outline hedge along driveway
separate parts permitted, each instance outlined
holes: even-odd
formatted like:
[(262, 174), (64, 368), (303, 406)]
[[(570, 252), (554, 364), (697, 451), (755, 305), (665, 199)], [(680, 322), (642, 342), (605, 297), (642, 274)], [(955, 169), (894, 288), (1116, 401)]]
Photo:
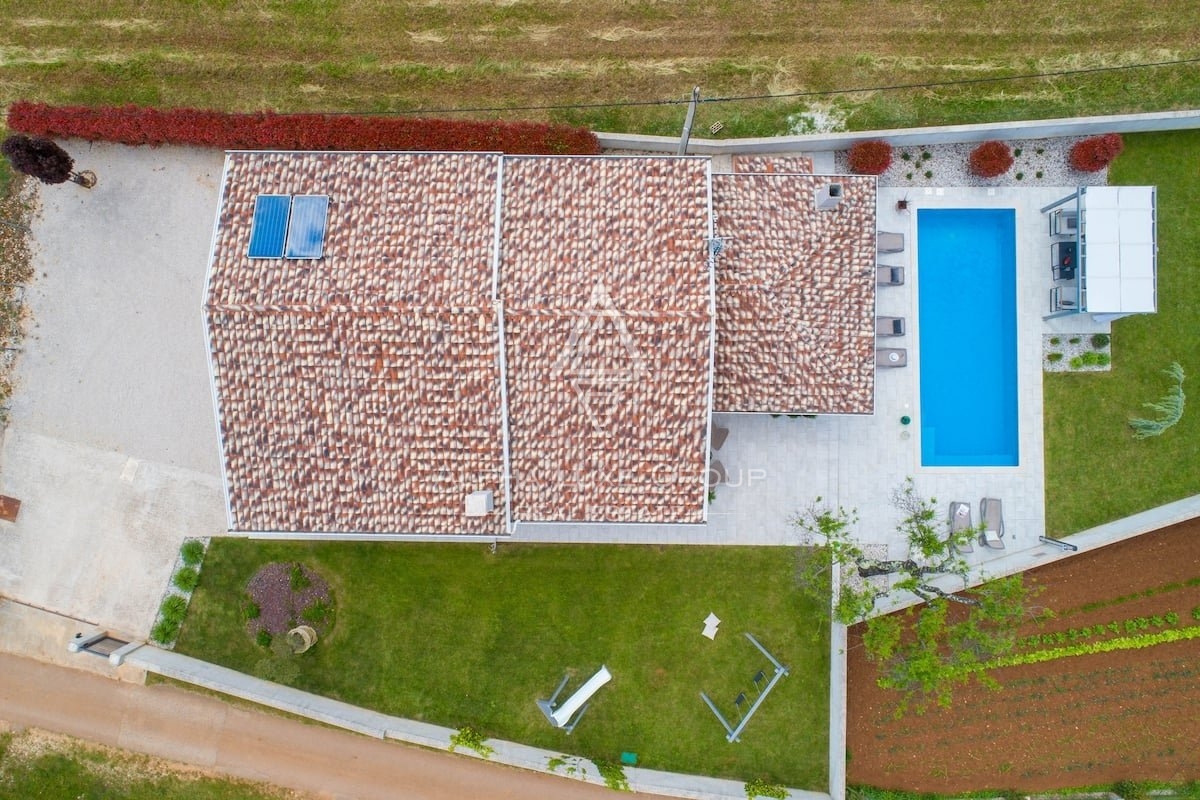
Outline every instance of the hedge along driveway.
[[(221, 539), (213, 541), (177, 650), (249, 673), (268, 654), (247, 636), (241, 611), (245, 582), (266, 562), (299, 560), (320, 572), (334, 588), (336, 622), (332, 633), (301, 659), (297, 687), (391, 714), (454, 727), (471, 724), (485, 735), (614, 762), (625, 750), (639, 753), (641, 767), (746, 780), (759, 777), (797, 787), (825, 791), (827, 779), (828, 631), (818, 612), (795, 591), (790, 548), (680, 548), (501, 545), (494, 555), (485, 545), (365, 543), (287, 544)], [(770, 666), (741, 633), (749, 630), (791, 668), (734, 746), (725, 742), (723, 729), (698, 695), (705, 690), (731, 719), (738, 717), (732, 701), (740, 690), (754, 698), (752, 675)], [(576, 687), (604, 663), (614, 679), (599, 691), (574, 735), (552, 729), (533, 701), (548, 696), (568, 670)], [(712, 610), (723, 620), (715, 642), (702, 637), (703, 619)]]
[(186, 108), (162, 110), (132, 106), (87, 108), (74, 106), (60, 107), (17, 101), (8, 110), (8, 126), (14, 130), (37, 136), (104, 141), (132, 145), (191, 145), (220, 149), (462, 151), (497, 151), (513, 154), (599, 154), (598, 138), (590, 131), (577, 127), (520, 121), (516, 122), (374, 117), (351, 115), (257, 113), (239, 114)]

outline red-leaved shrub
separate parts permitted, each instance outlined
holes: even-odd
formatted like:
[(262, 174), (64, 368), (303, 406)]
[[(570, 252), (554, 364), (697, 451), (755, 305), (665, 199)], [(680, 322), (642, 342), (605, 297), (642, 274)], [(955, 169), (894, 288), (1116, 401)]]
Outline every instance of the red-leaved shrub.
[(886, 171), (892, 162), (892, 148), (890, 144), (881, 140), (868, 140), (856, 142), (850, 149), (848, 155), (848, 163), (851, 170), (857, 174), (879, 175)]
[(1094, 172), (1104, 169), (1123, 151), (1123, 139), (1118, 133), (1110, 133), (1084, 139), (1074, 144), (1071, 148), (1069, 154), (1069, 160), (1073, 169), (1084, 172)]
[(515, 154), (599, 154), (599, 142), (590, 130), (572, 126), (526, 122), (478, 121), (361, 116), (326, 114), (229, 113), (194, 109), (158, 109), (134, 106), (106, 107), (55, 106), (21, 101), (9, 106), (7, 128), (36, 136), (106, 141), (131, 145), (191, 145), (229, 149), (316, 150), (496, 151)]
[(970, 153), (969, 160), (970, 171), (977, 176), (984, 178), (992, 178), (1003, 174), (1008, 171), (1014, 161), (1010, 148), (1006, 143), (996, 140), (984, 141)]

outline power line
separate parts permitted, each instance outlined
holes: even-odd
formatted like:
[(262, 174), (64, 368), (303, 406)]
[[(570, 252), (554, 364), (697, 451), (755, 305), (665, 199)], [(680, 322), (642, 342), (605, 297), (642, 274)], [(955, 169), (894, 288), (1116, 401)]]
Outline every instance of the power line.
[[(975, 84), (1015, 81), (1192, 64), (1200, 63), (1200, 57), (1185, 59), (1031, 73), (1007, 76), (985, 77), (840, 89), (816, 90), (777, 94), (739, 95), (699, 99), (701, 103), (721, 103), (840, 95), (867, 92), (880, 92), (910, 89), (926, 89)], [(357, 111), (327, 112), (333, 115), (351, 114), (398, 115), (510, 112), (515, 111), (544, 111), (679, 105), (691, 103), (690, 98), (673, 99), (621, 101), (591, 103), (555, 104), (513, 106), (467, 107), (361, 112)]]
[(1044, 78), (1165, 66), (1200, 63), (1200, 58), (1185, 59), (1116, 66), (1108, 66), (1025, 74), (1010, 76), (984, 77), (931, 82), (891, 85), (868, 88), (827, 90), (763, 95), (733, 96), (718, 98), (710, 98), (701, 102), (722, 102), (742, 100), (777, 99), (781, 98), (832, 95), (920, 88), (935, 88), (950, 86)]

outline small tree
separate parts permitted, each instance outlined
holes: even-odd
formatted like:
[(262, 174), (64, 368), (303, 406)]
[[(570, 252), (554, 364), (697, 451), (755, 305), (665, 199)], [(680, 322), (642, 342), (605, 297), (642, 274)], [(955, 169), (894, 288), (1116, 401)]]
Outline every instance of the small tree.
[(1110, 133), (1081, 140), (1073, 145), (1069, 152), (1070, 165), (1076, 170), (1084, 172), (1095, 172), (1106, 168), (1123, 150), (1123, 141), (1121, 135), (1114, 133)]
[(1160, 435), (1166, 430), (1179, 422), (1185, 407), (1185, 395), (1183, 390), (1184, 372), (1179, 362), (1173, 362), (1164, 372), (1176, 382), (1158, 402), (1142, 404), (1157, 413), (1156, 419), (1138, 418), (1131, 418), (1129, 423), (1134, 432), (1134, 439), (1143, 439)]
[[(912, 704), (919, 713), (931, 702), (949, 706), (954, 686), (975, 678), (985, 685), (996, 685), (984, 670), (986, 663), (1012, 650), (1016, 643), (1016, 629), (1025, 616), (1030, 595), (1020, 575), (993, 581), (964, 593), (948, 593), (930, 582), (936, 575), (953, 574), (965, 578), (969, 568), (957, 549), (979, 533), (979, 527), (951, 533), (948, 523), (938, 522), (936, 500), (919, 497), (910, 478), (893, 493), (893, 503), (904, 515), (897, 528), (909, 542), (908, 557), (897, 560), (872, 559), (849, 535), (856, 518), (854, 513), (815, 506), (793, 520), (806, 535), (799, 560), (800, 589), (823, 603), (828, 597), (818, 595), (828, 583), (828, 574), (836, 563), (844, 572), (843, 585), (834, 588), (836, 600), (830, 605), (833, 618), (846, 625), (866, 619), (889, 588), (872, 582), (872, 578), (886, 577), (893, 590), (905, 590), (925, 601), (899, 614), (871, 617), (862, 638), (869, 658), (879, 664), (878, 685), (903, 693), (897, 714), (903, 714)], [(967, 613), (950, 614), (951, 603), (965, 607)]]
[(982, 143), (971, 152), (969, 158), (969, 166), (972, 173), (983, 178), (993, 178), (1003, 174), (1009, 170), (1014, 162), (1010, 148), (1006, 143), (996, 140), (990, 140)]
[(848, 153), (848, 165), (852, 171), (859, 174), (874, 175), (879, 175), (886, 171), (892, 162), (892, 147), (888, 142), (880, 140), (857, 141), (850, 149)]
[(73, 160), (67, 152), (51, 140), (22, 134), (11, 134), (4, 141), (0, 148), (15, 170), (35, 178), (46, 184), (59, 184), (69, 180), (90, 189), (95, 183), (95, 175), (89, 172), (75, 173)]

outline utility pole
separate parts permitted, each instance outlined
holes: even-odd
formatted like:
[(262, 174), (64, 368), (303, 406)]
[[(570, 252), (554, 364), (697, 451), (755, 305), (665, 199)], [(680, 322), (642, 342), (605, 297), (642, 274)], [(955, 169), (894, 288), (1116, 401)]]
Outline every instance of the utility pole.
[(700, 87), (696, 85), (693, 89), (691, 98), (682, 133), (678, 155), (682, 156), (686, 154), (696, 109), (700, 94)]

